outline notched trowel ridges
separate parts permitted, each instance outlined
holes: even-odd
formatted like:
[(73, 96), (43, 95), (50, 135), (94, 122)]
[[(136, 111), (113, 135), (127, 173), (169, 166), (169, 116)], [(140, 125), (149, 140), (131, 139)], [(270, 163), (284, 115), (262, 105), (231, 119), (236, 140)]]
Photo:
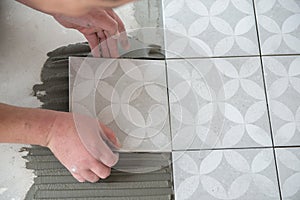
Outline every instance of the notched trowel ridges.
[(169, 188), (161, 188), (141, 189), (137, 189), (127, 188), (129, 189), (105, 190), (63, 190), (65, 191), (58, 190), (54, 191), (48, 190), (38, 190), (36, 194), (36, 198), (46, 198), (50, 197), (55, 198), (78, 197), (76, 198), (83, 197), (97, 197), (101, 196), (106, 197), (110, 196), (111, 197), (122, 197), (143, 196), (148, 196), (163, 195), (167, 195), (171, 192)]

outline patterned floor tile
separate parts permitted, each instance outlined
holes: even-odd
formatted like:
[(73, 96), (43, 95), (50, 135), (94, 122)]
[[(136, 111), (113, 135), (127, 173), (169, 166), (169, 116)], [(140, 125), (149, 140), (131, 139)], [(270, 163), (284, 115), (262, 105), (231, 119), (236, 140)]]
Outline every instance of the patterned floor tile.
[(263, 84), (260, 58), (256, 58), (200, 59), (172, 60), (167, 60), (168, 81), (172, 136), (173, 150), (218, 148), (272, 146), (267, 113), (266, 101)]
[(267, 92), (269, 99), (270, 111), (273, 131), (274, 137), (275, 145), (300, 145), (300, 57), (288, 56), (290, 57), (263, 57), (263, 63), (265, 71), (266, 77), (267, 88)]
[(255, 23), (254, 12), (252, 0), (245, 0), (241, 1), (237, 0), (207, 0), (203, 1), (199, 0), (163, 0), (164, 14), (165, 40), (167, 53), (167, 57), (200, 57), (223, 56), (252, 55), (259, 55), (257, 35)]
[(191, 200), (206, 199), (204, 200), (227, 199), (241, 199), (245, 200), (262, 199), (266, 200), (271, 199), (279, 199), (278, 186), (274, 161), (273, 150), (271, 149), (248, 149), (244, 150), (223, 150), (183, 152), (173, 152), (173, 164), (175, 187), (175, 200), (183, 200), (187, 199)]
[(134, 60), (126, 59), (115, 60), (111, 59), (77, 58), (71, 58), (70, 73), (76, 74), (76, 78), (72, 77), (70, 86), (71, 90), (70, 94), (72, 105), (72, 111), (96, 117), (115, 132), (122, 145), (122, 150), (127, 151), (170, 151), (170, 132), (168, 112), (167, 95), (165, 67), (165, 61)]
[(284, 149), (276, 149), (276, 157), (278, 165), (279, 173), (279, 178), (283, 200), (298, 200), (300, 197), (300, 148), (288, 148)]
[(270, 54), (296, 54), (300, 53), (300, 0), (254, 0), (256, 6), (258, 23), (259, 25), (259, 35), (261, 43), (262, 53), (263, 55)]

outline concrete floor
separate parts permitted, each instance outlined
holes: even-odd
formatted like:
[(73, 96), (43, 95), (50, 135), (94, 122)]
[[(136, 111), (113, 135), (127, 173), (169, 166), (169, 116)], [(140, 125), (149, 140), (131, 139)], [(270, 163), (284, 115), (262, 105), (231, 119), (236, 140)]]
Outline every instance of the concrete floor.
[[(40, 81), (39, 77), (41, 68), (46, 59), (46, 53), (60, 46), (78, 42), (86, 41), (80, 33), (75, 30), (66, 29), (57, 23), (52, 17), (31, 9), (14, 1), (5, 0), (0, 2), (0, 73), (0, 102), (19, 106), (30, 107), (39, 107), (40, 103), (36, 98), (32, 96), (32, 86)], [(0, 169), (0, 199), (15, 199), (23, 199), (31, 185), (34, 177), (33, 173), (25, 168), (25, 160), (21, 157), (22, 153), (17, 152), (25, 145), (15, 144), (0, 144), (0, 156), (1, 160)], [(120, 16), (126, 23), (128, 29), (138, 27), (138, 23), (134, 20), (132, 6), (130, 4), (125, 7), (119, 8), (118, 12)]]

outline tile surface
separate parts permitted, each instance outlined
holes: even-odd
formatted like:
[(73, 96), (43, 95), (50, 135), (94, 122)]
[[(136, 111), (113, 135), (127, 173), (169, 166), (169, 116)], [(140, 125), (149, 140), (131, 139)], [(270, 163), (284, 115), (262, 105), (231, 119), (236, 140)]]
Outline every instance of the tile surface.
[(175, 200), (182, 200), (187, 199), (194, 200), (203, 199), (207, 200), (218, 199), (241, 199), (245, 200), (260, 199), (279, 199), (279, 195), (275, 169), (274, 158), (272, 149), (250, 149), (248, 150), (221, 150), (190, 152), (173, 152), (173, 163), (175, 182)]
[(278, 165), (279, 173), (279, 177), (281, 188), (283, 200), (298, 200), (300, 196), (300, 148), (287, 148), (285, 149), (276, 149), (276, 156)]
[(166, 29), (165, 34), (167, 57), (197, 57), (220, 56), (254, 55), (258, 55), (258, 48), (257, 35), (255, 23), (254, 12), (252, 0), (245, 0), (241, 1), (237, 0), (208, 0), (204, 1), (198, 0), (164, 0), (164, 26)]
[(256, 7), (257, 18), (259, 26), (259, 35), (260, 37), (262, 54), (300, 54), (300, 0), (254, 0)]
[(300, 145), (300, 57), (288, 56), (290, 57), (264, 57), (263, 60), (264, 69), (265, 69), (267, 88), (267, 92), (269, 100), (271, 119), (275, 143), (275, 145)]
[(259, 58), (230, 58), (226, 59), (201, 59), (171, 60), (167, 60), (169, 94), (170, 98), (170, 107), (173, 149), (177, 150), (194, 149), (200, 149), (220, 147), (224, 148), (270, 146), (272, 145), (266, 106), (266, 101), (263, 84), (261, 67)]
[(84, 114), (96, 117), (115, 132), (122, 145), (121, 150), (128, 151), (170, 151), (170, 132), (168, 112), (166, 82), (165, 65), (164, 61), (131, 60), (125, 59), (118, 60), (108, 59), (99, 59), (89, 58), (84, 60), (83, 58), (71, 58), (70, 71), (71, 74), (77, 74), (75, 80), (72, 76), (70, 83), (71, 93), (72, 110)]

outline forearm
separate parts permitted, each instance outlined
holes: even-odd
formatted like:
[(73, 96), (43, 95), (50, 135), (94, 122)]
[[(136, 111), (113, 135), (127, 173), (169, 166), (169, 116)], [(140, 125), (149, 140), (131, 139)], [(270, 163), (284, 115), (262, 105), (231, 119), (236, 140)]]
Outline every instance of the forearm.
[(61, 14), (66, 16), (77, 17), (82, 16), (94, 9), (103, 9), (115, 7), (122, 5), (128, 2), (133, 1), (131, 0), (110, 0), (112, 1), (106, 0), (17, 0), (17, 1), (34, 9), (51, 15), (57, 14)]
[(12, 106), (0, 103), (0, 143), (13, 143), (32, 144), (46, 146), (48, 142), (48, 135), (54, 122), (58, 112), (53, 111), (45, 110), (30, 108), (24, 108)]

